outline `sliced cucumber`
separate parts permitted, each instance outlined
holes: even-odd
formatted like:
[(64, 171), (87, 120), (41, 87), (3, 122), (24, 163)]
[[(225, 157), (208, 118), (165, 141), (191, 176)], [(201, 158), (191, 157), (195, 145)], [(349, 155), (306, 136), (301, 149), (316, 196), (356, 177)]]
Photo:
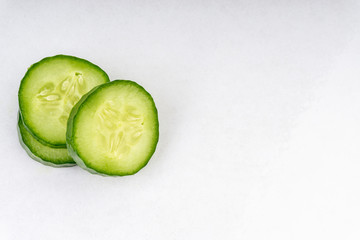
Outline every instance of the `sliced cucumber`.
[(69, 117), (67, 132), (67, 145), (69, 153), (79, 166), (87, 170), (92, 173), (120, 176), (133, 174), (137, 172), (147, 164), (154, 152), (158, 141), (159, 133), (159, 128), (157, 110), (154, 102), (150, 94), (142, 87), (135, 82), (124, 80), (118, 80), (96, 87), (82, 98), (73, 108)]
[(17, 124), (18, 129), (19, 139), (22, 146), (26, 151), (30, 157), (37, 161), (46, 165), (57, 167), (65, 167), (77, 165), (75, 163), (69, 155), (66, 148), (52, 148), (48, 146), (44, 145), (35, 139), (27, 130), (24, 125), (22, 121), (21, 115), (19, 112), (18, 119), (18, 126)]
[(64, 55), (57, 55), (57, 56), (45, 58), (30, 67), (21, 82), (18, 96), (21, 115), (25, 126), (34, 137), (43, 144), (53, 147), (66, 147), (66, 127), (69, 114), (72, 108), (82, 96), (94, 87), (103, 83), (109, 82), (109, 78), (105, 72), (97, 66), (83, 59)]

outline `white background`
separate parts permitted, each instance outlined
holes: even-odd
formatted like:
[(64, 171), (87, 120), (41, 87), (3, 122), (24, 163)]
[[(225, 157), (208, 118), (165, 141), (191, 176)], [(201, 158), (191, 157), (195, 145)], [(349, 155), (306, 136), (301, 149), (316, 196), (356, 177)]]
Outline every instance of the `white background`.
[[(185, 240), (200, 239), (285, 239), (360, 239), (360, 5), (355, 1), (321, 1), (317, 0), (281, 1), (238, 1), (234, 0), (184, 1), (114, 1), (34, 1), (0, 1), (0, 125), (1, 129), (0, 140), (0, 240), (37, 240), (148, 239)], [(18, 86), (28, 67), (43, 58), (58, 54), (69, 54), (87, 59), (103, 68), (112, 79), (131, 79), (144, 86), (152, 95), (158, 107), (160, 122), (160, 139), (157, 150), (147, 166), (134, 176), (115, 178), (92, 175), (78, 167), (59, 169), (44, 166), (30, 159), (18, 143), (16, 128)]]

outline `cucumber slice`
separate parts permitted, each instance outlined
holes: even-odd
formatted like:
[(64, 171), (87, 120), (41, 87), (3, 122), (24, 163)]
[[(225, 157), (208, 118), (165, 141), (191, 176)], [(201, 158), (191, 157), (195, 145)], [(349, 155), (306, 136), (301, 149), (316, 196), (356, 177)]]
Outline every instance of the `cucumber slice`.
[(53, 147), (66, 147), (66, 127), (69, 114), (72, 108), (82, 96), (94, 87), (103, 83), (109, 82), (109, 78), (105, 72), (97, 66), (83, 59), (64, 55), (57, 55), (57, 56), (45, 58), (30, 67), (21, 82), (18, 95), (20, 110), (23, 120), (25, 126), (34, 137), (43, 144)]
[(38, 141), (28, 132), (23, 123), (20, 112), (18, 115), (18, 124), (17, 126), (20, 143), (30, 157), (39, 162), (43, 164), (55, 167), (65, 167), (77, 165), (75, 163), (69, 155), (66, 148), (52, 148), (48, 146), (44, 145)]
[(154, 152), (159, 138), (159, 127), (157, 110), (154, 102), (150, 94), (142, 87), (135, 82), (124, 80), (117, 80), (96, 87), (82, 98), (73, 108), (69, 117), (67, 132), (67, 145), (69, 153), (79, 166), (93, 173), (104, 175), (121, 176), (134, 174), (146, 165)]

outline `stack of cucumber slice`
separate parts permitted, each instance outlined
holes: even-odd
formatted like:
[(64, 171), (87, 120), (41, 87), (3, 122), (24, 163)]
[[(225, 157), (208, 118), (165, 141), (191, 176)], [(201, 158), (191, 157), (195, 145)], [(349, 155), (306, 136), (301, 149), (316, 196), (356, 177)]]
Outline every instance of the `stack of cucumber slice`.
[(108, 76), (102, 69), (86, 60), (67, 55), (57, 55), (57, 56), (45, 58), (30, 67), (21, 82), (18, 95), (19, 99), (18, 131), (21, 144), (30, 157), (46, 165), (57, 167), (64, 167), (78, 165), (92, 173), (104, 175), (121, 176), (134, 174), (145, 166), (155, 151), (159, 135), (159, 128), (157, 110), (151, 95), (142, 87), (133, 81), (121, 80), (110, 81)]

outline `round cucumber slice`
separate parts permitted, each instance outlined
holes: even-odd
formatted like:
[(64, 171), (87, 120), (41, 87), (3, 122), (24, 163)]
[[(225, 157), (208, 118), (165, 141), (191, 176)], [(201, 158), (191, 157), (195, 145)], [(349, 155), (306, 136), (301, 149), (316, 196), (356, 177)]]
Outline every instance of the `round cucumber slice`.
[(150, 94), (142, 87), (133, 81), (123, 80), (117, 80), (96, 87), (82, 98), (73, 108), (69, 117), (67, 132), (67, 145), (69, 153), (79, 166), (93, 173), (104, 175), (121, 176), (134, 174), (144, 167), (148, 162), (155, 150), (159, 136), (159, 127), (157, 110), (154, 102)]
[(82, 96), (94, 87), (110, 81), (107, 74), (97, 66), (85, 60), (71, 56), (61, 55), (45, 58), (30, 67), (21, 82), (18, 95), (20, 110), (23, 120), (25, 126), (36, 139), (45, 145), (53, 147), (66, 147), (66, 128), (68, 117), (72, 108)]
[(76, 165), (76, 164), (69, 155), (66, 148), (52, 148), (48, 146), (44, 145), (38, 141), (28, 132), (23, 123), (20, 112), (18, 118), (18, 122), (17, 126), (20, 143), (30, 157), (39, 162), (46, 165), (56, 167), (65, 167), (72, 166)]

